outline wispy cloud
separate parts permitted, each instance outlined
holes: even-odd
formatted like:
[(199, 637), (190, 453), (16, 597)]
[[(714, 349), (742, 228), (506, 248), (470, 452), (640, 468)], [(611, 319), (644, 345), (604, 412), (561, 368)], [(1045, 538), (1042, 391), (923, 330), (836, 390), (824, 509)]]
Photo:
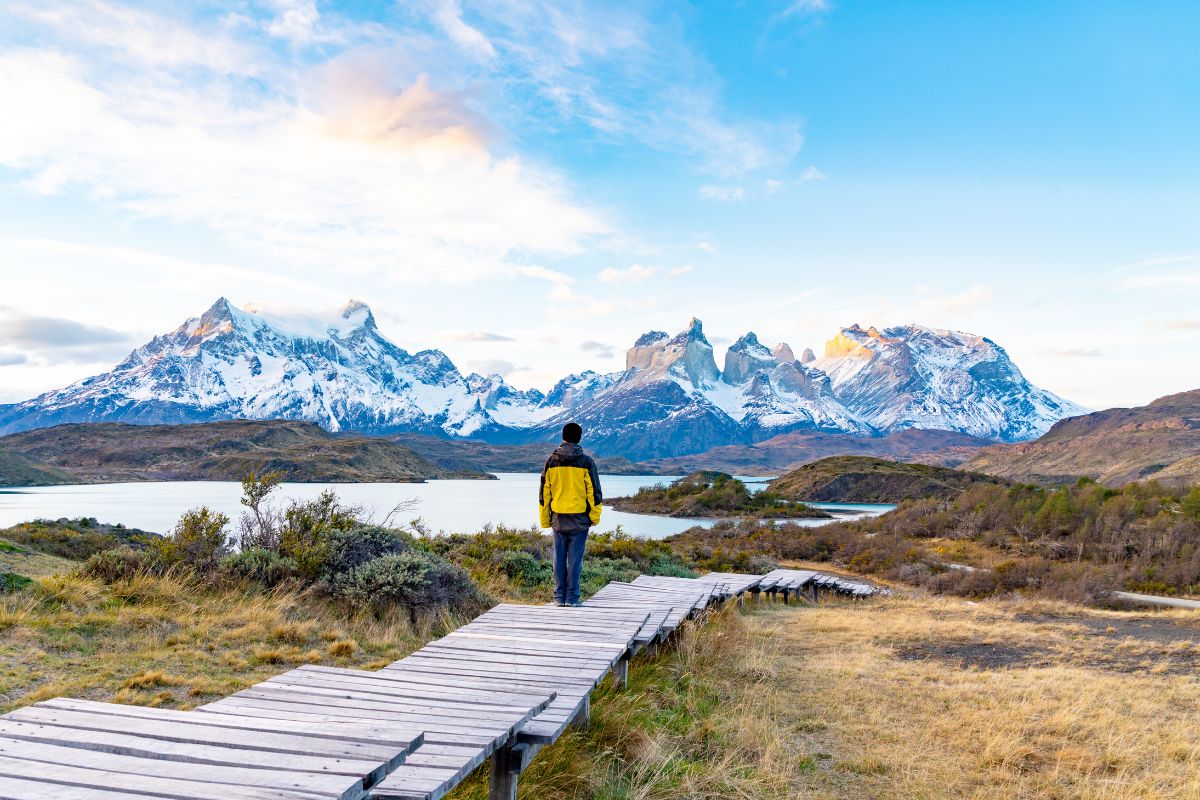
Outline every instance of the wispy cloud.
[(808, 166), (802, 171), (800, 178), (800, 182), (822, 181), (826, 180), (827, 176), (824, 172), (814, 166)]
[(1112, 272), (1119, 277), (1120, 286), (1131, 288), (1185, 287), (1200, 286), (1200, 254), (1194, 253), (1173, 254), (1152, 256), (1116, 267)]
[(993, 296), (995, 292), (994, 287), (981, 285), (972, 287), (962, 292), (940, 300), (939, 304), (944, 310), (954, 312), (963, 312), (973, 310), (988, 302)]
[(581, 125), (590, 135), (602, 140), (618, 140), (686, 156), (698, 167), (712, 174), (734, 175), (789, 163), (803, 143), (799, 123), (789, 119), (744, 119), (732, 114), (721, 102), (723, 84), (716, 72), (688, 40), (673, 15), (651, 15), (630, 4), (561, 3), (548, 1), (485, 0), (472, 4), (467, 15), (455, 4), (433, 3), (431, 13), (441, 27), (463, 42), (463, 49), (476, 54), (481, 45), (480, 37), (455, 35), (459, 22), (481, 33), (506, 77), (517, 77), (516, 85), (530, 88), (548, 116), (542, 124)]
[(297, 43), (335, 39), (326, 55), (302, 60), (299, 67), (251, 33), (239, 37), (219, 22), (177, 19), (117, 4), (65, 2), (45, 8), (0, 11), (0, 21), (32, 28), (28, 41), (53, 42), (55, 46), (0, 49), (0, 162), (23, 177), (25, 187), (48, 195), (78, 190), (96, 201), (144, 217), (206, 225), (238, 246), (275, 262), (387, 273), (391, 279), (460, 281), (507, 272), (519, 254), (571, 255), (608, 228), (599, 215), (574, 200), (560, 177), (492, 146), (492, 125), (462, 91), (437, 89), (429, 77), (399, 61), (401, 48), (378, 48), (376, 28), (341, 28), (319, 16), (310, 2), (275, 2), (265, 27)]
[(501, 359), (481, 359), (468, 362), (468, 367), (476, 372), (486, 375), (497, 374), (506, 377), (514, 373), (531, 371), (531, 367), (514, 364), (513, 362)]
[(701, 198), (709, 200), (731, 203), (744, 201), (746, 196), (745, 188), (738, 186), (704, 185), (699, 188), (698, 193)]
[(588, 340), (580, 343), (580, 349), (603, 359), (609, 359), (614, 357), (616, 348), (612, 345), (592, 340)]
[(1081, 347), (1077, 348), (1051, 349), (1045, 349), (1040, 351), (1041, 354), (1058, 358), (1098, 358), (1104, 355), (1100, 350), (1089, 348)]
[(609, 285), (619, 286), (644, 283), (658, 273), (659, 268), (636, 263), (624, 269), (605, 268), (598, 275), (598, 280)]
[(690, 265), (684, 265), (672, 268), (667, 271), (666, 275), (671, 278), (680, 277), (693, 271), (693, 267)]
[(441, 337), (451, 340), (461, 342), (492, 343), (513, 342), (513, 338), (499, 334), (483, 331), (449, 331), (443, 333)]
[(1190, 331), (1200, 331), (1200, 319), (1194, 320), (1178, 320), (1166, 323), (1166, 327), (1171, 330)]
[(26, 355), (19, 353), (0, 352), (0, 367), (8, 366), (12, 366), (24, 364), (29, 360)]
[[(43, 364), (94, 363), (129, 353), (135, 338), (129, 333), (102, 326), (88, 325), (69, 319), (31, 314), (9, 307), (0, 307), (0, 340), (10, 347), (22, 347), (25, 361), (33, 355)], [(24, 362), (8, 360), (10, 365)]]

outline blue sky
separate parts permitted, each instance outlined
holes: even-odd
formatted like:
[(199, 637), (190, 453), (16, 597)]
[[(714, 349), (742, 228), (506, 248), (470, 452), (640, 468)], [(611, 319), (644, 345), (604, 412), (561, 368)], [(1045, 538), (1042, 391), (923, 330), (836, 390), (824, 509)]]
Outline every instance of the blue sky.
[(219, 3), (14, 0), (0, 11), (0, 402), (17, 400), (103, 370), (143, 340), (203, 311), (218, 296), (263, 307), (324, 310), (355, 296), (371, 304), (385, 333), (409, 350), (440, 346), (465, 370), (502, 371), (515, 385), (545, 387), (567, 371), (619, 369), (625, 348), (645, 329), (677, 330), (698, 315), (717, 348), (745, 332), (818, 350), (842, 325), (920, 323), (981, 333), (1003, 344), (1033, 381), (1089, 407), (1134, 404), (1200, 385), (1200, 47), (1200, 5), (1186, 2), (865, 2), (818, 0), (742, 3), (326, 2), (271, 0)]

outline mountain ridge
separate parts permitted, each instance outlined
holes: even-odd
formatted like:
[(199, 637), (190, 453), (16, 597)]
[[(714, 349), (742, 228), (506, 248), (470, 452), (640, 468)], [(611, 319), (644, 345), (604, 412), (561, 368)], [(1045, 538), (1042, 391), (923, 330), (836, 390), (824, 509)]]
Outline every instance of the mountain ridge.
[(1079, 476), (1087, 476), (1113, 487), (1148, 478), (1176, 484), (1200, 482), (1200, 389), (1160, 397), (1144, 406), (1103, 410), (1061, 421), (1036, 441), (989, 446), (979, 451), (961, 467), (1011, 479), (1053, 483), (1073, 480)]
[(242, 309), (221, 298), (203, 313), (139, 347), (111, 370), (20, 403), (0, 407), (0, 434), (71, 422), (187, 423), (233, 419), (292, 419), (312, 421), (333, 432), (350, 431), (379, 435), (406, 433), (507, 444), (551, 443), (566, 420), (584, 424), (591, 447), (604, 455), (641, 460), (689, 455), (726, 445), (749, 445), (798, 429), (873, 438), (911, 429), (943, 429), (1000, 441), (1028, 439), (1082, 408), (1028, 383), (1004, 350), (984, 337), (915, 325), (884, 329), (843, 328), (818, 359), (809, 349), (798, 360), (788, 343), (765, 345), (750, 331), (728, 348), (721, 369), (698, 318), (674, 336), (656, 329), (641, 336), (627, 352), (625, 370), (604, 374), (588, 370), (562, 379), (548, 392), (515, 389), (499, 375), (463, 374), (440, 349), (407, 351), (382, 334), (368, 305), (356, 300), (323, 317)]

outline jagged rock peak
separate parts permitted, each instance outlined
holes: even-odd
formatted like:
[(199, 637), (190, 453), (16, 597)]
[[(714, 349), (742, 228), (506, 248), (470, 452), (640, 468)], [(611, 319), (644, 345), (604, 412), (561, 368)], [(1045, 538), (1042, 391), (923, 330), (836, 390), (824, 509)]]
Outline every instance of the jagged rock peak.
[(706, 345), (710, 345), (704, 334), (702, 322), (698, 318), (694, 317), (690, 321), (688, 327), (673, 338), (672, 343), (677, 343), (685, 345), (691, 342), (697, 342)]
[(782, 363), (790, 363), (795, 361), (795, 355), (788, 343), (780, 342), (775, 345), (771, 350), (772, 356), (778, 361)]
[(634, 347), (642, 347), (654, 344), (669, 338), (669, 336), (666, 332), (652, 330), (641, 335), (634, 343)]
[(721, 376), (724, 382), (731, 385), (738, 385), (764, 370), (774, 368), (776, 359), (768, 348), (761, 344), (754, 332), (749, 332), (737, 340), (726, 352), (725, 368)]
[(754, 332), (748, 332), (738, 339), (730, 348), (731, 351), (741, 352), (746, 351), (751, 351), (762, 352), (771, 356), (771, 351), (762, 344)]
[(801, 363), (806, 364), (810, 364), (817, 359), (814, 352), (811, 348), (805, 348), (800, 358)]

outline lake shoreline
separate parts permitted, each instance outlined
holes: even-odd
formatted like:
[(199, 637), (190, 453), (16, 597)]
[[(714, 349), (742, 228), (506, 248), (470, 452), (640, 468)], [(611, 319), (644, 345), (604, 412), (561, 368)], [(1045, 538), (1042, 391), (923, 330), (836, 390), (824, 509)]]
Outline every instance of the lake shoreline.
[[(501, 526), (524, 530), (538, 527), (537, 501), (539, 473), (498, 473), (495, 480), (436, 479), (421, 483), (283, 483), (274, 497), (282, 507), (291, 499), (313, 499), (325, 489), (334, 490), (347, 505), (361, 505), (378, 519), (385, 519), (398, 504), (413, 504), (391, 519), (394, 524), (411, 525), (417, 518), (430, 533), (445, 532), (471, 533)], [(202, 505), (229, 516), (234, 525), (245, 509), (240, 503), (242, 492), (240, 482), (202, 481), (176, 482), (146, 481), (108, 484), (77, 484), (42, 487), (0, 487), (0, 528), (39, 518), (49, 519), (87, 517), (161, 533), (170, 531), (183, 512)], [(627, 513), (606, 506), (598, 532), (620, 529), (637, 536), (658, 540), (695, 526), (710, 527), (721, 521), (715, 518), (679, 518)], [(604, 488), (613, 496), (634, 493), (640, 488), (664, 481), (664, 475), (603, 477)], [(883, 513), (891, 507), (866, 505), (848, 509), (854, 515)], [(827, 524), (835, 520), (797, 519), (798, 524)]]

